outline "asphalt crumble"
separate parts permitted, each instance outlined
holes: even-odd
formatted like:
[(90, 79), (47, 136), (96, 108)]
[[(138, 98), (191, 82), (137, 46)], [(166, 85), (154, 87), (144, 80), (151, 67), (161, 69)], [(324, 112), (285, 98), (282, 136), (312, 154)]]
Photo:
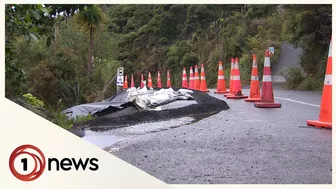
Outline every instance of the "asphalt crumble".
[(224, 101), (217, 98), (213, 97), (206, 93), (199, 91), (192, 90), (194, 93), (192, 95), (197, 104), (192, 104), (184, 107), (173, 109), (167, 109), (159, 111), (142, 110), (140, 111), (134, 107), (130, 106), (122, 110), (101, 116), (89, 121), (78, 123), (74, 125), (73, 129), (69, 131), (78, 136), (83, 137), (85, 129), (90, 129), (96, 131), (104, 131), (112, 129), (120, 128), (142, 123), (150, 122), (161, 121), (179, 118), (188, 116), (194, 118), (196, 122), (205, 118), (213, 115), (218, 113), (223, 110), (226, 110), (230, 108), (228, 104)]

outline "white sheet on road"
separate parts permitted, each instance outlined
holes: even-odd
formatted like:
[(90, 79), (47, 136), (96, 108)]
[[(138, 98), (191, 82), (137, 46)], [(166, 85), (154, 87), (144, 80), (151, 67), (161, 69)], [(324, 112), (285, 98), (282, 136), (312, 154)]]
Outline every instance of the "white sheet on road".
[(148, 110), (177, 100), (184, 100), (193, 99), (192, 95), (194, 91), (186, 89), (179, 89), (178, 91), (174, 91), (172, 88), (166, 89), (161, 89), (158, 91), (154, 91), (152, 88), (148, 91), (146, 87), (142, 88), (131, 88), (126, 91), (119, 94), (103, 102), (91, 103), (78, 105), (67, 109), (62, 112), (66, 114), (69, 119), (76, 119), (77, 116), (86, 116), (90, 114), (93, 115), (104, 110), (108, 108), (113, 107), (117, 109), (123, 109), (122, 105), (131, 102), (135, 103), (139, 108)]
[(140, 89), (140, 88), (132, 88), (127, 90), (129, 96), (128, 97), (128, 101), (132, 101), (141, 108), (144, 109), (148, 109), (172, 102), (178, 100), (186, 100), (194, 98), (192, 97), (193, 91), (185, 89), (179, 89), (178, 91), (174, 91), (172, 88), (166, 89), (161, 89), (158, 91), (153, 91), (152, 89), (148, 90), (145, 88)]

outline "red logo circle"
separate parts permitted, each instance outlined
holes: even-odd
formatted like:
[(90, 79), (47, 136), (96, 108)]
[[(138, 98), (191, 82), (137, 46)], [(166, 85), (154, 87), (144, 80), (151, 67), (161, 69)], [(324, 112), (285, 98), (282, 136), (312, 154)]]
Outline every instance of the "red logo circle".
[[(41, 150), (38, 148), (32, 145), (23, 145), (18, 147), (12, 152), (12, 153), (9, 159), (9, 166), (12, 173), (15, 177), (23, 181), (32, 181), (36, 179), (41, 176), (44, 171), (45, 167), (45, 157)], [(20, 174), (15, 168), (14, 163), (16, 158), (20, 155), (21, 155), (24, 154), (31, 156), (34, 160), (35, 164), (33, 171), (28, 174), (24, 175), (25, 174)], [(35, 153), (28, 152), (25, 150), (35, 151)], [(39, 168), (38, 170), (38, 166), (39, 164)], [(39, 156), (35, 155), (38, 154)]]

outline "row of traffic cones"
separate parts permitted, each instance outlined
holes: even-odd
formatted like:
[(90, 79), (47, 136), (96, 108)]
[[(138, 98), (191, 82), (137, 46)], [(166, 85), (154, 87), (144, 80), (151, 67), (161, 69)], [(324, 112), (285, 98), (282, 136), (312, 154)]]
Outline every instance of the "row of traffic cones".
[[(201, 77), (199, 77), (198, 70), (198, 65), (195, 65), (195, 72), (193, 72), (193, 68), (191, 66), (190, 69), (190, 73), (189, 84), (188, 82), (186, 70), (187, 69), (183, 68), (182, 81), (182, 88), (192, 89), (195, 90), (199, 90), (203, 92), (210, 92), (207, 88), (206, 80), (205, 77), (204, 64), (201, 64)], [(160, 71), (158, 71), (157, 76), (157, 88), (162, 88), (161, 78), (160, 73)], [(148, 76), (147, 86), (149, 87), (153, 87), (153, 86), (151, 74), (149, 71)], [(167, 71), (167, 82), (166, 87), (171, 87), (170, 73), (168, 69)], [(129, 88), (127, 75), (125, 75), (124, 80), (123, 88), (127, 89)], [(141, 72), (141, 76), (140, 87), (143, 88), (144, 86), (144, 77), (142, 73)], [(131, 74), (131, 86), (129, 87), (134, 87), (134, 81), (133, 74)]]
[(188, 85), (186, 70), (187, 69), (183, 68), (182, 81), (182, 88), (197, 90), (204, 92), (209, 92), (209, 89), (208, 91), (206, 81), (205, 77), (204, 64), (201, 64), (201, 77), (199, 77), (198, 70), (198, 65), (195, 65), (195, 71), (193, 71), (193, 67), (190, 67), (189, 83)]
[[(217, 90), (215, 93), (219, 94), (223, 94), (229, 99), (238, 99), (245, 98), (245, 102), (255, 102), (254, 106), (258, 108), (280, 108), (282, 104), (274, 102), (274, 95), (272, 83), (272, 79), (270, 57), (270, 53), (266, 49), (265, 54), (263, 75), (262, 86), (262, 92), (260, 95), (260, 87), (258, 75), (258, 71), (256, 59), (256, 54), (253, 55), (252, 70), (250, 85), (250, 94), (248, 98), (241, 93), (240, 76), (238, 62), (238, 58), (234, 59), (231, 59), (230, 86), (229, 92), (226, 91), (225, 79), (223, 69), (222, 63), (220, 60), (219, 64), (218, 77)], [(332, 62), (332, 44), (330, 40), (330, 44), (328, 58), (324, 83), (321, 102), (321, 106), (318, 120), (307, 120), (307, 125), (316, 127), (321, 128), (325, 128), (332, 129)]]
[[(243, 99), (247, 102), (254, 102), (254, 106), (258, 108), (281, 108), (281, 104), (274, 101), (274, 92), (273, 92), (271, 68), (270, 55), (269, 50), (265, 50), (265, 54), (262, 83), (262, 90), (260, 87), (256, 57), (253, 53), (252, 71), (250, 85), (250, 92), (249, 96), (245, 96), (242, 92), (240, 79), (239, 62), (239, 58), (231, 58), (230, 82), (229, 87), (229, 91), (226, 90), (226, 86), (223, 65), (222, 61), (219, 61), (217, 91), (214, 92), (217, 94), (223, 94), (228, 99)], [(319, 120), (308, 120), (306, 125), (327, 128), (332, 128), (331, 122), (332, 110), (331, 112), (332, 74), (332, 70), (331, 41), (330, 44), (329, 53), (326, 71), (325, 81), (323, 90)], [(199, 79), (198, 68), (196, 64), (193, 72), (193, 67), (190, 67), (190, 71), (189, 84), (187, 77), (186, 69), (183, 67), (182, 80), (182, 88), (186, 88), (205, 92), (209, 92), (206, 82), (204, 68), (204, 64), (201, 64), (201, 76)], [(157, 88), (162, 88), (160, 73), (158, 70)], [(171, 87), (169, 70), (167, 70), (167, 87)], [(148, 87), (153, 87), (150, 71), (148, 77)], [(128, 88), (127, 79), (127, 74), (125, 77), (124, 88)], [(144, 87), (143, 74), (141, 74), (141, 88)], [(132, 88), (134, 86), (133, 75), (132, 73), (131, 86)]]
[[(250, 96), (243, 95), (242, 91), (240, 79), (239, 62), (238, 58), (231, 58), (230, 84), (229, 92), (227, 94), (226, 89), (221, 86), (217, 86), (217, 93), (226, 93), (224, 96), (228, 99), (245, 99), (245, 102), (255, 102), (254, 106), (258, 108), (280, 108), (281, 104), (274, 102), (274, 98), (273, 91), (271, 75), (270, 58), (270, 54), (268, 50), (266, 50), (265, 53), (264, 67), (262, 89), (262, 93), (260, 96), (260, 86), (259, 82), (258, 69), (256, 60), (256, 56), (257, 55), (253, 54), (252, 70), (250, 85)], [(218, 79), (218, 85), (224, 82), (219, 80), (225, 77), (219, 74)], [(221, 68), (221, 61), (219, 64), (219, 71)]]
[[(152, 79), (150, 71), (148, 74), (147, 87), (152, 88), (153, 88), (153, 84)], [(162, 86), (160, 72), (159, 70), (157, 73), (157, 88), (162, 88)], [(128, 78), (126, 73), (124, 77), (123, 89), (127, 89), (129, 88), (128, 83)], [(167, 80), (166, 87), (171, 87), (170, 74), (169, 70), (167, 70)], [(142, 72), (141, 75), (140, 88), (143, 88), (145, 83), (144, 78), (144, 76)], [(131, 76), (131, 83), (130, 88), (135, 87), (134, 82), (134, 78), (132, 73)]]

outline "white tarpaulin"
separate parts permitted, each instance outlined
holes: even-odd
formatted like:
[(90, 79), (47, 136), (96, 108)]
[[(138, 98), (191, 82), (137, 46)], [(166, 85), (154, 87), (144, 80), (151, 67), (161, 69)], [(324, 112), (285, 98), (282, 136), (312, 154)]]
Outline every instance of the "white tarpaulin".
[(161, 89), (158, 91), (153, 91), (152, 89), (148, 90), (145, 87), (141, 89), (132, 88), (127, 90), (129, 96), (128, 97), (128, 101), (134, 102), (136, 105), (143, 109), (147, 109), (172, 102), (178, 100), (186, 100), (191, 99), (193, 98), (191, 94), (193, 94), (193, 91), (185, 89), (179, 89), (178, 91), (174, 91), (172, 88), (166, 89)]
[(76, 119), (77, 116), (85, 116), (90, 114), (93, 115), (109, 108), (113, 108), (117, 111), (123, 109), (123, 105), (132, 102), (140, 109), (153, 109), (158, 106), (162, 105), (178, 100), (184, 100), (193, 99), (192, 95), (193, 91), (192, 90), (182, 89), (175, 91), (171, 88), (167, 89), (161, 89), (157, 91), (153, 90), (154, 89), (147, 90), (146, 86), (142, 88), (131, 88), (115, 96), (114, 97), (103, 102), (91, 103), (78, 105), (67, 109), (62, 112), (66, 114), (70, 119), (72, 118)]

